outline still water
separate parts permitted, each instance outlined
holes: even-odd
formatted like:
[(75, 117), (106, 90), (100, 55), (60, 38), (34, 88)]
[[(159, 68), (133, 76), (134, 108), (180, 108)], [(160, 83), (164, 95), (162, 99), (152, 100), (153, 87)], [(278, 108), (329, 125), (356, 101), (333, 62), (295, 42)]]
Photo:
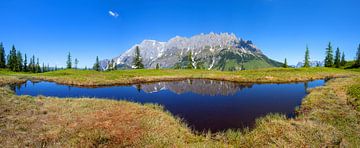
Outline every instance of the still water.
[(295, 108), (301, 104), (302, 99), (306, 94), (306, 89), (324, 85), (325, 80), (319, 80), (303, 83), (275, 84), (245, 84), (221, 81), (198, 79), (189, 80), (168, 82), (162, 82), (143, 84), (138, 84), (130, 86), (116, 86), (93, 88), (84, 88), (57, 84), (52, 82), (45, 82), (45, 81), (34, 83), (30, 81), (18, 86), (12, 86), (17, 95), (27, 95), (36, 96), (38, 95), (60, 97), (92, 97), (108, 99), (123, 100), (144, 103), (154, 103), (162, 105), (174, 115), (181, 117), (193, 129), (199, 131), (210, 130), (214, 132), (230, 129), (240, 129), (253, 126), (256, 118), (264, 116), (270, 113), (281, 113), (293, 118)]

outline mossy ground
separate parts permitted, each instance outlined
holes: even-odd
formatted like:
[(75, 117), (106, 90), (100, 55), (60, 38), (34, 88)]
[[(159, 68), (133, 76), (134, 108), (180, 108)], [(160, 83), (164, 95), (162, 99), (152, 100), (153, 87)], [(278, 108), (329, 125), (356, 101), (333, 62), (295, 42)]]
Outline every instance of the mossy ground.
[[(0, 147), (7, 147), (18, 146), (43, 147), (117, 147), (121, 146), (136, 147), (266, 147), (331, 147), (335, 146), (356, 147), (360, 145), (360, 114), (358, 109), (359, 91), (359, 72), (330, 69), (315, 69), (272, 69), (243, 72), (227, 72), (183, 71), (179, 70), (178, 73), (189, 73), (193, 78), (202, 74), (207, 77), (228, 76), (232, 79), (239, 78), (266, 80), (270, 77), (274, 80), (282, 78), (291, 80), (296, 76), (301, 80), (333, 76), (346, 76), (348, 77), (330, 80), (325, 86), (309, 90), (309, 94), (303, 101), (301, 107), (297, 110), (298, 116), (293, 119), (287, 119), (282, 115), (273, 114), (257, 120), (255, 128), (250, 130), (238, 131), (229, 131), (217, 133), (196, 133), (192, 131), (179, 119), (164, 111), (161, 106), (150, 104), (143, 105), (124, 101), (116, 101), (84, 98), (78, 99), (69, 98), (63, 99), (44, 97), (17, 96), (6, 87), (0, 87)], [(114, 79), (118, 82), (122, 79), (137, 79), (155, 76), (159, 78), (171, 76), (175, 76), (176, 71), (164, 70), (158, 71), (150, 70), (147, 74), (146, 70), (134, 71), (122, 71), (99, 73), (84, 71), (68, 70), (41, 74), (22, 74), (6, 72), (0, 72), (4, 84), (14, 80), (19, 82), (29, 78), (40, 77), (49, 77), (54, 80), (69, 80), (74, 77), (73, 82), (79, 83), (79, 80), (84, 79), (84, 83), (97, 83)], [(92, 75), (93, 82), (90, 78), (80, 78), (86, 75)]]

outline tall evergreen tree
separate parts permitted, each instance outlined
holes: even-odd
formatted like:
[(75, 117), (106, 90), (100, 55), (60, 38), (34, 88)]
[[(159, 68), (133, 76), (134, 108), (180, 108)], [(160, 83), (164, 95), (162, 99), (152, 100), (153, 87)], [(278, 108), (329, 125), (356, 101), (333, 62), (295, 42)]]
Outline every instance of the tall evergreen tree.
[(96, 57), (96, 61), (93, 67), (94, 70), (98, 71), (102, 70), (100, 68), (100, 64), (98, 56)]
[(285, 58), (283, 66), (283, 68), (288, 68), (287, 59)]
[(359, 43), (359, 47), (358, 47), (355, 61), (355, 65), (356, 67), (360, 67), (360, 45)]
[(334, 61), (334, 66), (335, 64), (336, 68), (339, 68), (341, 65), (340, 66), (341, 62), (340, 64), (341, 60), (340, 57), (341, 59), (341, 55), (339, 47), (336, 49)]
[(137, 45), (136, 47), (135, 54), (133, 62), (135, 67), (135, 69), (143, 69), (144, 67), (143, 63), (142, 62), (142, 58), (140, 54), (140, 49)]
[(40, 73), (41, 72), (41, 68), (39, 62), (39, 58), (37, 58), (36, 67), (36, 73)]
[(3, 46), (3, 43), (0, 43), (0, 68), (6, 68), (5, 54), (5, 50)]
[(116, 70), (117, 68), (116, 69), (116, 64), (113, 58), (110, 62), (109, 66), (109, 70)]
[(79, 62), (77, 58), (75, 58), (74, 64), (76, 65), (74, 65), (75, 67), (76, 70)]
[(305, 56), (304, 65), (303, 67), (307, 67), (306, 68), (310, 67), (310, 61), (309, 60), (310, 58), (308, 46), (306, 46)]
[(46, 72), (46, 68), (44, 62), (42, 64), (42, 72)]
[(22, 55), (20, 51), (17, 51), (16, 58), (17, 58), (16, 63), (17, 61), (16, 66), (16, 71), (19, 71), (17, 72), (22, 71), (23, 71), (23, 62)]
[(341, 61), (341, 66), (345, 66), (346, 64), (345, 56), (344, 52), (342, 52)]
[(329, 42), (328, 47), (326, 49), (326, 55), (324, 63), (325, 61), (325, 67), (332, 67), (334, 62), (333, 61), (333, 51), (332, 47), (331, 42)]
[(28, 72), (28, 66), (27, 63), (28, 65), (27, 60), (27, 56), (25, 53), (24, 58), (23, 71), (26, 72)]
[(17, 54), (15, 46), (13, 45), (9, 55), (8, 58), (8, 68), (12, 71), (16, 71), (17, 65), (18, 64), (17, 59), (18, 61), (17, 56)]
[(192, 52), (190, 51), (188, 55), (188, 62), (187, 69), (194, 69), (193, 63)]
[(67, 58), (67, 63), (66, 61), (67, 69), (71, 69), (72, 68), (72, 64), (71, 55), (69, 51)]
[(36, 68), (35, 57), (33, 54), (33, 57), (31, 59), (31, 72), (36, 73)]
[(117, 65), (113, 59), (112, 60), (113, 66), (113, 70), (117, 70)]
[(160, 66), (158, 62), (156, 65), (156, 69), (160, 69)]

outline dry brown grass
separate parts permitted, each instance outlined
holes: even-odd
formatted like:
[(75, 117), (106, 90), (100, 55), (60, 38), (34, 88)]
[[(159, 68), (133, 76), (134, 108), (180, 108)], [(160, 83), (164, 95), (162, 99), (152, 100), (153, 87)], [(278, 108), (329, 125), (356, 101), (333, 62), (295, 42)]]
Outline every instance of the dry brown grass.
[(134, 146), (138, 147), (145, 146), (163, 146), (182, 145), (197, 139), (186, 126), (159, 107), (152, 105), (141, 105), (134, 103), (119, 101), (100, 100), (90, 99), (56, 99), (44, 97), (39, 97), (35, 98), (27, 96), (15, 96), (6, 88), (1, 88), (1, 122), (1, 136), (0, 145), (5, 146), (12, 146), (17, 145), (22, 147), (25, 146), (37, 147), (44, 146), (66, 147), (79, 146), (91, 147), (96, 146)]
[[(63, 99), (44, 97), (16, 96), (6, 87), (0, 87), (0, 147), (11, 147), (15, 146), (24, 147), (111, 147), (154, 147), (358, 147), (360, 143), (360, 114), (352, 102), (355, 99), (348, 94), (349, 86), (357, 85), (359, 75), (351, 77), (331, 80), (325, 86), (309, 90), (310, 94), (304, 99), (302, 105), (298, 111), (299, 115), (294, 119), (287, 119), (282, 115), (269, 115), (258, 120), (254, 129), (242, 131), (230, 131), (218, 133), (210, 133), (196, 134), (184, 125), (180, 120), (163, 110), (161, 106), (148, 104), (144, 105), (122, 101), (115, 101), (95, 99)], [(272, 74), (273, 79), (287, 74)], [(302, 75), (312, 76), (314, 72), (310, 74), (302, 74)], [(260, 77), (260, 72), (253, 77)], [(328, 76), (333, 74), (329, 72)]]

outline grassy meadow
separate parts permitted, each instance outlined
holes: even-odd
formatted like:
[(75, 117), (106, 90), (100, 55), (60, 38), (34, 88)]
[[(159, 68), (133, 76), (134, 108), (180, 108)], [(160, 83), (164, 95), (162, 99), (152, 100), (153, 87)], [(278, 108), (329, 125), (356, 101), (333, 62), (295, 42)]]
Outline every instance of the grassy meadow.
[(327, 78), (336, 78), (327, 82), (325, 86), (311, 89), (303, 101), (301, 107), (297, 109), (298, 117), (289, 120), (283, 115), (271, 114), (257, 120), (255, 128), (238, 131), (231, 130), (215, 133), (208, 132), (200, 133), (193, 131), (180, 119), (175, 117), (158, 105), (133, 103), (125, 101), (118, 101), (84, 98), (67, 98), (63, 99), (40, 96), (36, 97), (26, 96), (18, 96), (6, 86), (0, 87), (0, 146), (5, 147), (17, 146), (22, 147), (112, 147), (116, 146), (123, 147), (184, 147), (356, 147), (360, 145), (360, 70), (349, 70), (326, 68), (306, 68), (297, 69), (271, 68), (273, 69), (252, 70), (233, 72), (210, 71), (200, 70), (124, 70), (104, 72), (98, 72), (86, 70), (63, 70), (38, 74), (22, 73), (16, 73), (5, 70), (0, 70), (0, 84), (6, 84), (21, 83), (27, 80), (46, 80), (64, 84), (84, 86), (114, 85), (193, 78), (201, 78), (242, 82), (265, 83), (280, 83), (302, 81)]
[(30, 73), (16, 73), (5, 70), (0, 70), (1, 77), (16, 77), (20, 79), (43, 80), (56, 82), (62, 84), (81, 86), (86, 86), (90, 87), (108, 85), (121, 85), (141, 83), (161, 81), (180, 80), (192, 78), (196, 79), (197, 78), (219, 80), (231, 81), (243, 83), (275, 83), (298, 82), (327, 78), (332, 78), (349, 76), (354, 74), (354, 72), (342, 69), (330, 68), (301, 68), (297, 69), (293, 68), (269, 68), (271, 69), (250, 70), (233, 72), (225, 71), (194, 70), (186, 70), (164, 69), (160, 70), (152, 69), (128, 70), (122, 70), (101, 72), (90, 70), (74, 70), (74, 69), (54, 71), (50, 72), (34, 74)]

